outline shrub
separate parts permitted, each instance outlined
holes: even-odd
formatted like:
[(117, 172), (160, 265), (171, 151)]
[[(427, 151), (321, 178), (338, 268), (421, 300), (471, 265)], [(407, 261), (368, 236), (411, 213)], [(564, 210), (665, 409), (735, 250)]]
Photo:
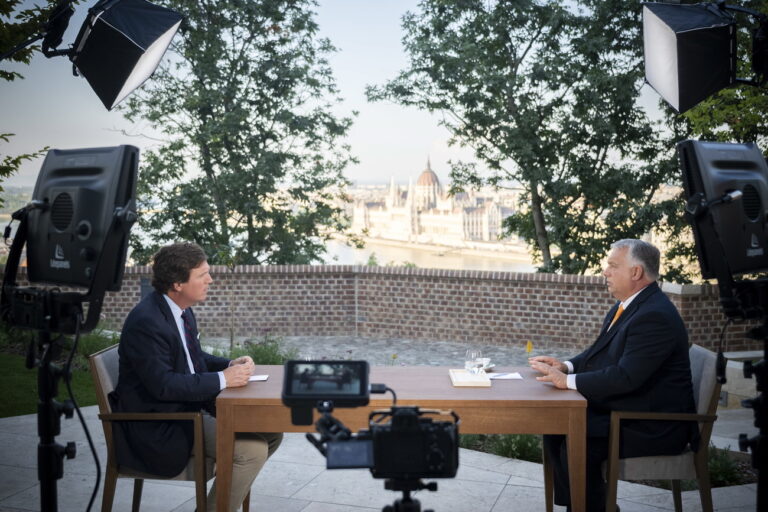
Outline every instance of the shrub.
[(480, 451), (506, 457), (538, 463), (542, 462), (541, 455), (541, 436), (529, 434), (462, 434), (460, 437), (460, 446), (464, 448)]
[(245, 355), (250, 355), (255, 364), (268, 365), (279, 365), (290, 359), (297, 359), (297, 351), (293, 349), (284, 350), (281, 346), (281, 338), (268, 334), (258, 341), (245, 341), (243, 347), (237, 347), (230, 352), (229, 357), (232, 359)]

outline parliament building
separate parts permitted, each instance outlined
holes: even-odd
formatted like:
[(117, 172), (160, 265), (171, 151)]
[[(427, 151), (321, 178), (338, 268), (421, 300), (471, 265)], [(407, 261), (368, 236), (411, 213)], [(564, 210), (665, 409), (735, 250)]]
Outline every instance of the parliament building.
[(371, 201), (360, 200), (354, 204), (352, 230), (368, 237), (417, 243), (457, 246), (466, 246), (476, 242), (499, 242), (502, 231), (502, 220), (514, 212), (512, 207), (500, 204), (499, 198), (480, 194), (474, 191), (460, 193), (452, 196), (447, 194), (427, 160), (427, 165), (414, 184), (412, 179), (405, 190), (392, 179), (385, 197), (379, 200)]

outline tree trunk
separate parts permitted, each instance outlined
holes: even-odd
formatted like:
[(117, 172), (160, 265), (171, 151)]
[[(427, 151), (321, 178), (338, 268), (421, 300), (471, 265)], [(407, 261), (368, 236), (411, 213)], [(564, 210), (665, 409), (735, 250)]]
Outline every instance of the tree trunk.
[(551, 270), (552, 264), (550, 249), (544, 216), (542, 210), (542, 202), (538, 190), (537, 184), (533, 179), (530, 183), (531, 201), (531, 207), (536, 236), (537, 244), (541, 252), (543, 267)]

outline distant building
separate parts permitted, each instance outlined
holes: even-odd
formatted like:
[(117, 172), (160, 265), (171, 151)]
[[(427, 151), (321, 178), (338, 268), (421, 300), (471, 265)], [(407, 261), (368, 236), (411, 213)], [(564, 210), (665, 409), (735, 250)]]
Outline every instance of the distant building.
[[(391, 180), (385, 195), (377, 200), (357, 200), (354, 206), (352, 228), (354, 232), (365, 233), (368, 237), (419, 243), (455, 246), (468, 246), (467, 242), (499, 242), (502, 231), (502, 220), (514, 212), (512, 208), (505, 206), (493, 195), (482, 195), (474, 191), (462, 192), (452, 196), (447, 194), (433, 170), (428, 158), (427, 165), (414, 184), (411, 179), (405, 190)], [(513, 201), (504, 201), (505, 205), (513, 203)]]

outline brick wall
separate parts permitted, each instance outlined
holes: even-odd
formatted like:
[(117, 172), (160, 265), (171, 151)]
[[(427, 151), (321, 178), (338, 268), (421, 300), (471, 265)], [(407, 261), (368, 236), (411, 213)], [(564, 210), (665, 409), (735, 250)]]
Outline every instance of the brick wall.
[[(213, 282), (207, 301), (195, 308), (201, 332), (205, 336), (229, 336), (231, 328), (236, 336), (260, 336), (267, 331), (278, 335), (359, 336), (373, 338), (391, 337), (418, 340), (476, 341), (492, 344), (518, 344), (530, 339), (539, 347), (556, 346), (577, 351), (592, 342), (608, 309), (614, 303), (601, 277), (545, 274), (358, 266), (241, 266), (231, 271), (225, 267), (212, 267)], [(664, 284), (663, 288), (680, 311), (688, 328), (691, 341), (711, 348), (715, 347), (725, 318), (718, 304), (716, 287), (709, 285), (686, 285)], [(140, 297), (142, 277), (147, 282), (150, 276), (149, 267), (127, 267), (121, 292), (107, 294), (102, 314), (110, 325), (120, 327), (127, 314)], [(726, 338), (728, 350), (757, 350), (763, 345), (745, 337), (745, 332), (752, 324), (739, 324), (729, 328)]]

